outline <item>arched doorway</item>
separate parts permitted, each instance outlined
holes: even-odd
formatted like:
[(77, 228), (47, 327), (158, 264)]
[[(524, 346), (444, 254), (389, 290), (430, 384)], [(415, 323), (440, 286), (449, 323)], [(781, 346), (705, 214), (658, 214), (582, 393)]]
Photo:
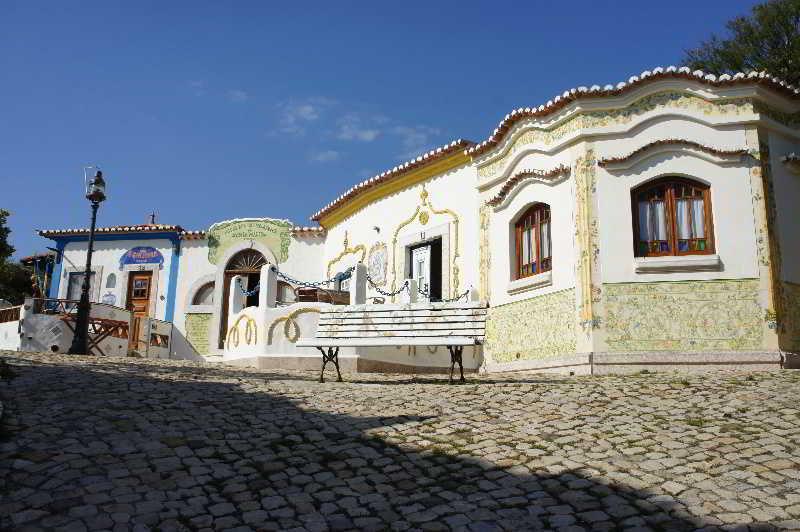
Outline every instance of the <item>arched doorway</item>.
[[(229, 260), (224, 272), (222, 311), (220, 318), (220, 331), (218, 345), (220, 349), (224, 348), (224, 343), (227, 335), (228, 315), (228, 305), (232, 278), (238, 275), (246, 279), (241, 285), (248, 291), (253, 290), (260, 282), (260, 270), (267, 262), (263, 254), (253, 249), (246, 249), (237, 253)], [(258, 306), (259, 292), (246, 297), (245, 307)]]

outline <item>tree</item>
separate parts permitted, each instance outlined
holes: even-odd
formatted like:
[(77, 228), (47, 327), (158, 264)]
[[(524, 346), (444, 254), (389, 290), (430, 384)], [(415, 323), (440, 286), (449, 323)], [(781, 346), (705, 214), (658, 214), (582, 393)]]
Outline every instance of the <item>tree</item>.
[(15, 305), (22, 304), (25, 297), (31, 297), (32, 293), (32, 272), (26, 267), (19, 263), (7, 262), (0, 265), (0, 299), (4, 299)]
[(7, 260), (14, 253), (15, 249), (8, 241), (11, 230), (7, 226), (7, 219), (10, 214), (7, 210), (0, 209), (0, 264), (4, 264)]
[(8, 238), (11, 232), (10, 228), (7, 225), (7, 219), (10, 214), (7, 210), (0, 209), (0, 299), (4, 299), (14, 304), (21, 304), (26, 296), (31, 296), (31, 272), (26, 268), (20, 264), (9, 261), (11, 255), (15, 252), (15, 248), (9, 243)]
[(700, 69), (717, 75), (752, 71), (765, 71), (791, 84), (800, 84), (800, 0), (771, 0), (765, 3), (754, 6), (751, 15), (737, 17), (727, 22), (728, 38), (721, 38), (715, 35), (695, 49), (686, 51), (684, 63), (694, 69)]

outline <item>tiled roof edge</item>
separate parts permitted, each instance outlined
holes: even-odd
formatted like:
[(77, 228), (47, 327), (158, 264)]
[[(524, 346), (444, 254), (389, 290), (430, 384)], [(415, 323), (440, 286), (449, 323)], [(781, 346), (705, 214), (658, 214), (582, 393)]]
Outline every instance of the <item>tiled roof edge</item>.
[(631, 76), (627, 82), (621, 82), (614, 85), (609, 84), (602, 87), (595, 85), (588, 87), (582, 86), (565, 91), (543, 105), (536, 107), (519, 108), (506, 115), (488, 138), (482, 142), (466, 149), (465, 153), (473, 157), (485, 153), (498, 144), (515, 123), (525, 118), (540, 117), (553, 113), (573, 102), (580, 99), (616, 96), (649, 82), (666, 79), (682, 79), (700, 82), (711, 86), (720, 87), (752, 83), (763, 85), (793, 98), (800, 98), (800, 89), (764, 72), (737, 73), (733, 75), (725, 74), (718, 76), (698, 70), (692, 71), (687, 67), (670, 66), (665, 68), (658, 67), (650, 71), (644, 71), (638, 76)]
[(427, 152), (411, 160), (401, 164), (361, 182), (355, 185), (311, 216), (311, 221), (318, 221), (343, 203), (362, 193), (367, 190), (391, 180), (414, 169), (428, 164), (473, 145), (471, 141), (463, 139), (457, 139), (448, 144)]
[[(107, 233), (138, 233), (161, 232), (174, 232), (179, 233), (183, 231), (182, 227), (176, 225), (154, 224), (144, 224), (140, 225), (100, 227), (95, 229), (95, 232), (100, 234)], [(89, 234), (90, 228), (68, 228), (70, 229), (46, 230), (37, 230), (38, 234), (45, 237)]]

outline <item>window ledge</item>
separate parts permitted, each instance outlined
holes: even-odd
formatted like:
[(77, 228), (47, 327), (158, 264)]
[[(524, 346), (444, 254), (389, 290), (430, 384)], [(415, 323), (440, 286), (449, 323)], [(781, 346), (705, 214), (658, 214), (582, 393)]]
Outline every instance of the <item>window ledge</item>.
[(212, 303), (211, 305), (190, 305), (185, 309), (185, 313), (189, 314), (190, 313), (197, 314), (195, 313), (200, 313), (204, 314), (209, 313), (213, 313), (214, 307)]
[(510, 294), (514, 294), (550, 285), (552, 284), (552, 271), (548, 271), (542, 273), (515, 280), (509, 283), (506, 291)]
[(636, 273), (658, 273), (681, 272), (708, 271), (721, 270), (722, 263), (718, 255), (715, 254), (705, 255), (668, 256), (662, 257), (634, 258), (634, 268)]

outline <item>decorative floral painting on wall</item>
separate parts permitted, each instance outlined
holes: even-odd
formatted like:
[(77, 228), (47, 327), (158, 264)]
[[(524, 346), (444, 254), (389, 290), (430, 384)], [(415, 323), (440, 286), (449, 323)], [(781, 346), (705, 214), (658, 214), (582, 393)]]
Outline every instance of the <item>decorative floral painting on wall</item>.
[(513, 362), (519, 360), (535, 360), (575, 354), (576, 346), (575, 302), (575, 289), (569, 289), (533, 298), (496, 307), (490, 308), (487, 318), (485, 352), (494, 362)]
[(614, 352), (655, 350), (666, 351), (705, 351), (714, 350), (755, 351), (761, 349), (763, 332), (763, 311), (758, 303), (758, 279), (735, 280), (604, 284), (608, 350)]

